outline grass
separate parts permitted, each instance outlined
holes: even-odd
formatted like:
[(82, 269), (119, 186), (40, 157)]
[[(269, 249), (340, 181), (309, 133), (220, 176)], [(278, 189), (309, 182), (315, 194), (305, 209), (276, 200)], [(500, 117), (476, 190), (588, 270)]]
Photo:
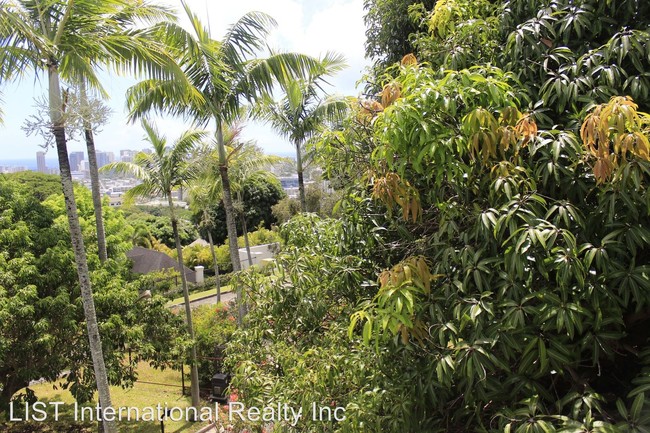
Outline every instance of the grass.
[[(216, 290), (213, 286), (213, 288), (199, 292), (194, 293), (189, 296), (190, 302), (195, 300), (209, 296), (216, 296)], [(168, 302), (168, 306), (184, 303), (184, 297), (180, 297)], [(231, 291), (231, 286), (224, 286), (220, 288), (222, 294), (227, 293)]]
[[(161, 371), (150, 367), (145, 361), (138, 365), (138, 380), (132, 388), (111, 387), (111, 397), (114, 408), (138, 408), (155, 407), (158, 403), (162, 406), (185, 408), (191, 406), (191, 398), (181, 395), (181, 377), (179, 371), (168, 369)], [(65, 402), (60, 408), (59, 423), (53, 421), (53, 409), (48, 411), (50, 422), (37, 424), (49, 424), (49, 426), (39, 426), (43, 430), (14, 430), (18, 432), (28, 431), (57, 432), (69, 431), (74, 432), (85, 432), (80, 425), (74, 426), (67, 430), (69, 423), (74, 420), (74, 399), (68, 390), (63, 390), (57, 383), (44, 383), (29, 387), (35, 392), (39, 401), (48, 402)], [(124, 420), (118, 423), (118, 429), (120, 433), (157, 433), (161, 431), (160, 422), (154, 421), (135, 420), (129, 421)], [(166, 433), (193, 433), (208, 424), (205, 422), (188, 422), (184, 420), (175, 422), (167, 419), (164, 424)], [(97, 432), (96, 425), (86, 423), (89, 432)], [(10, 427), (17, 428), (26, 423), (10, 423)], [(205, 406), (214, 408), (214, 404), (204, 402)], [(93, 403), (88, 405), (92, 407), (97, 403)], [(142, 410), (140, 417), (144, 417)], [(143, 382), (155, 382), (155, 384)]]

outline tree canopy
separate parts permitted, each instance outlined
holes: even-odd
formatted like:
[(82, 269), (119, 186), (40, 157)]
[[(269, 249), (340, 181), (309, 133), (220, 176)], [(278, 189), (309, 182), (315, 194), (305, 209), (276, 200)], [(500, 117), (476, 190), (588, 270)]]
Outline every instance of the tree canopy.
[[(632, 1), (495, 1), (438, 1), (432, 9), (411, 8), (412, 15), (427, 25), (414, 39), (416, 51), (373, 77), (381, 93), (356, 102), (342, 128), (325, 133), (316, 147), (325, 175), (345, 189), (340, 220), (321, 220), (312, 215), (297, 216), (284, 226), (285, 248), (268, 274), (247, 276), (252, 305), (247, 328), (235, 333), (231, 351), (236, 385), (245, 403), (277, 397), (307, 406), (312, 402), (346, 409), (346, 419), (326, 425), (331, 431), (494, 432), (604, 432), (643, 431), (649, 423), (650, 362), (650, 285), (649, 250), (650, 115), (646, 113), (645, 83), (632, 95), (632, 82), (642, 83), (647, 69), (647, 5)], [(305, 418), (299, 431), (321, 431), (323, 425)]]
[[(60, 193), (43, 202), (16, 182), (3, 180), (0, 184), (0, 241), (3, 253), (0, 258), (0, 381), (0, 410), (6, 410), (10, 397), (31, 381), (43, 378), (63, 383), (80, 402), (88, 401), (96, 390), (87, 338), (84, 332), (84, 316), (65, 217), (63, 198)], [(130, 228), (119, 211), (107, 208), (106, 219), (107, 238), (112, 259), (101, 268), (95, 246), (89, 262), (92, 281), (96, 288), (95, 295), (100, 332), (107, 337), (102, 341), (111, 384), (127, 385), (135, 381), (134, 368), (140, 360), (148, 360), (159, 366), (177, 360), (176, 341), (179, 337), (180, 320), (166, 309), (164, 299), (157, 297), (146, 303), (138, 303), (140, 282), (128, 280), (128, 261), (123, 253), (131, 246), (128, 240)], [(84, 235), (89, 241), (94, 233), (92, 198), (88, 190), (79, 187), (76, 191)], [(127, 346), (135, 351), (130, 364), (124, 360)], [(34, 398), (28, 391), (23, 397), (30, 400)], [(70, 371), (64, 378), (58, 378), (65, 371)]]
[[(245, 180), (241, 186), (242, 210), (247, 220), (247, 226), (251, 228), (256, 228), (260, 226), (269, 229), (277, 222), (272, 212), (272, 207), (278, 203), (286, 195), (278, 179), (271, 176), (254, 176)], [(214, 242), (219, 243), (225, 242), (227, 238), (227, 229), (221, 224), (212, 224), (212, 234)], [(209, 211), (210, 212), (212, 221), (225, 221), (225, 213), (223, 205), (220, 201), (216, 206), (211, 207)], [(202, 212), (196, 212), (193, 216), (193, 220), (197, 223), (201, 221), (202, 216)], [(238, 232), (242, 233), (241, 224), (238, 223)]]
[(381, 67), (385, 67), (398, 61), (405, 55), (414, 51), (411, 35), (423, 30), (421, 23), (412, 18), (409, 11), (416, 7), (431, 10), (437, 1), (433, 0), (418, 1), (414, 0), (364, 0), (364, 22), (366, 26), (366, 39), (365, 48), (366, 56), (374, 61)]

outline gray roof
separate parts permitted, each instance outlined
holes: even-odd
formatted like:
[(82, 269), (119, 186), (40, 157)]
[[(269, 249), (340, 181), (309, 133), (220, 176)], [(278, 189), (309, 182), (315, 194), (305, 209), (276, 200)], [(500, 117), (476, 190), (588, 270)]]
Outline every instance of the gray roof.
[(189, 247), (200, 246), (209, 246), (209, 243), (206, 241), (200, 238), (198, 238), (188, 245)]
[[(136, 246), (126, 253), (127, 257), (131, 259), (133, 263), (132, 268), (132, 272), (142, 274), (146, 274), (171, 268), (179, 270), (178, 261), (164, 253), (158, 251)], [(186, 277), (188, 282), (196, 283), (196, 279), (195, 272), (186, 266), (183, 266)]]

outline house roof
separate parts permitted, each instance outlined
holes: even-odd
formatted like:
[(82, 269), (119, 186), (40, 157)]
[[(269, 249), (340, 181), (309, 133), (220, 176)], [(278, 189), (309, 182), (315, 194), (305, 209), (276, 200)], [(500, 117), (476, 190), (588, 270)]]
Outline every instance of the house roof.
[[(145, 274), (172, 268), (178, 270), (180, 269), (177, 261), (166, 254), (158, 251), (136, 246), (126, 253), (127, 257), (131, 259), (133, 263), (132, 268), (132, 272), (141, 274)], [(195, 272), (186, 266), (183, 266), (185, 275), (189, 282), (196, 282)]]
[(200, 238), (198, 238), (188, 245), (189, 247), (200, 246), (208, 246), (209, 244), (208, 242)]

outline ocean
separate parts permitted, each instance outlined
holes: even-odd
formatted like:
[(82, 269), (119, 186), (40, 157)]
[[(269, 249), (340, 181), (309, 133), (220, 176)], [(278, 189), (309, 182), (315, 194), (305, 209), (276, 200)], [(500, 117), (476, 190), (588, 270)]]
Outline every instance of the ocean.
[[(32, 158), (20, 159), (0, 159), (0, 166), (22, 167), (26, 167), (31, 170), (36, 170), (37, 166), (36, 155)], [(48, 168), (59, 168), (58, 160), (55, 156), (54, 158), (46, 158), (45, 161)]]

